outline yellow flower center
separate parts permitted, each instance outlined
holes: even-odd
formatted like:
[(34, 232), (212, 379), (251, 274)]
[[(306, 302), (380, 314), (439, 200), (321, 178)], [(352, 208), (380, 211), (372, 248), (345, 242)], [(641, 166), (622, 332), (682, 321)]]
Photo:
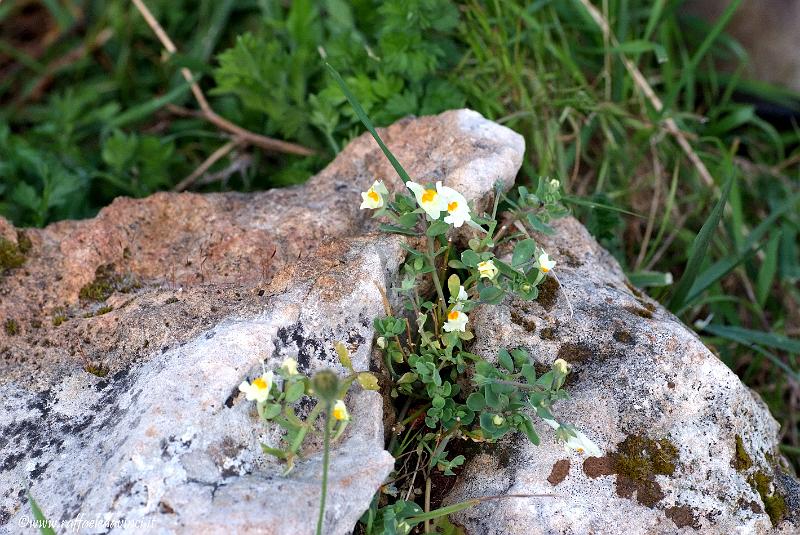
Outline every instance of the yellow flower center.
[(346, 418), (346, 410), (340, 407), (336, 407), (333, 411), (333, 416), (336, 420), (340, 420), (340, 421)]
[(421, 201), (424, 203), (428, 203), (433, 202), (437, 194), (436, 190), (430, 189), (426, 189), (423, 193), (421, 197)]
[(450, 321), (454, 321), (458, 319), (461, 312), (454, 310), (448, 314), (448, 318)]
[(449, 213), (450, 212), (451, 213), (457, 210), (458, 206), (458, 202), (457, 201), (453, 201), (449, 203), (447, 207)]
[(543, 273), (546, 273), (550, 271), (550, 268), (549, 268), (545, 266), (541, 266), (540, 269)]
[(267, 384), (263, 379), (263, 378), (260, 377), (255, 379), (252, 383), (252, 385), (259, 389), (263, 390), (267, 389), (268, 385)]
[(371, 188), (366, 195), (375, 202), (379, 202), (380, 198), (379, 194), (373, 190)]

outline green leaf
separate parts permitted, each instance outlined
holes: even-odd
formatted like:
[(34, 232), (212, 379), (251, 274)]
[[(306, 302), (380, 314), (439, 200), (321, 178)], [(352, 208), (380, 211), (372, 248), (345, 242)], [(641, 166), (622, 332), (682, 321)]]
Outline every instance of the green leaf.
[(501, 366), (510, 372), (514, 372), (514, 363), (512, 357), (506, 349), (501, 349), (498, 354), (498, 360)]
[(467, 399), (466, 404), (468, 408), (476, 412), (482, 410), (486, 405), (483, 395), (477, 392), (473, 392)]
[(185, 95), (190, 86), (189, 82), (184, 81), (163, 96), (153, 99), (149, 99), (142, 103), (133, 107), (111, 119), (104, 127), (108, 129), (120, 128), (134, 122), (152, 117), (153, 113), (159, 109), (178, 100)]
[(504, 295), (504, 291), (500, 288), (493, 286), (486, 286), (481, 289), (479, 293), (481, 302), (489, 304), (499, 304), (502, 300)]
[(537, 376), (534, 366), (530, 364), (526, 364), (521, 367), (521, 373), (525, 378), (529, 384), (535, 384)]
[(460, 288), (461, 284), (460, 279), (457, 274), (452, 274), (448, 279), (447, 284), (448, 290), (450, 295), (454, 297), (458, 295)]
[(543, 222), (535, 213), (530, 213), (527, 215), (527, 219), (532, 228), (536, 231), (546, 235), (551, 235), (555, 234), (555, 230), (549, 225)]
[(382, 224), (378, 226), (381, 231), (390, 233), (407, 235), (412, 236), (419, 236), (419, 233), (406, 227), (404, 227), (388, 224)]
[(703, 291), (726, 275), (739, 264), (755, 252), (753, 248), (784, 214), (793, 212), (800, 201), (800, 191), (787, 199), (776, 208), (752, 230), (744, 244), (740, 247), (736, 254), (731, 255), (716, 262), (697, 277), (686, 302), (689, 303), (698, 298)]
[(624, 54), (639, 54), (651, 51), (655, 53), (658, 62), (661, 63), (667, 61), (668, 57), (665, 48), (660, 44), (642, 40), (633, 40), (621, 43), (617, 46), (612, 48), (611, 51)]
[(530, 260), (535, 253), (536, 249), (536, 242), (532, 239), (525, 239), (516, 243), (514, 248), (511, 265), (516, 268), (524, 264)]
[(782, 234), (779, 230), (772, 235), (766, 249), (763, 263), (757, 277), (756, 292), (758, 305), (763, 308), (770, 293), (771, 288), (777, 272), (779, 247)]
[(358, 383), (366, 390), (377, 391), (381, 390), (377, 379), (372, 373), (368, 372), (360, 372), (357, 377)]
[(640, 288), (651, 287), (661, 287), (671, 285), (673, 282), (672, 274), (668, 272), (648, 271), (639, 271), (627, 274), (632, 285)]
[(304, 381), (300, 380), (301, 381), (292, 382), (288, 387), (285, 393), (286, 398), (286, 402), (293, 403), (298, 400), (304, 395), (305, 391), (305, 386)]
[(520, 431), (524, 432), (529, 439), (531, 443), (538, 446), (540, 442), (538, 435), (535, 430), (531, 421), (526, 415), (520, 414), (523, 419), (521, 423), (518, 428)]
[(471, 250), (467, 250), (462, 252), (461, 259), (464, 264), (469, 267), (477, 267), (481, 260), (477, 253)]
[[(268, 420), (272, 419), (278, 416), (281, 412), (281, 405), (273, 403), (268, 403), (270, 404), (265, 404), (263, 411), (263, 417)], [(298, 396), (295, 400), (302, 396), (303, 391), (301, 390), (300, 396)], [(287, 402), (288, 400), (288, 393), (287, 395)], [(299, 384), (302, 386), (302, 383)]]
[(426, 236), (433, 237), (441, 235), (446, 234), (450, 227), (447, 223), (438, 220), (431, 223), (430, 227), (426, 230)]
[(708, 248), (722, 215), (735, 178), (734, 172), (731, 170), (718, 201), (693, 242), (689, 251), (689, 257), (685, 271), (677, 285), (674, 293), (669, 302), (669, 308), (674, 312), (680, 310), (686, 302), (687, 296), (699, 273)]
[(335, 344), (335, 349), (340, 361), (345, 368), (352, 372), (353, 370), (352, 364), (349, 351), (343, 342), (340, 341)]
[(287, 457), (286, 453), (282, 450), (270, 447), (262, 443), (261, 445), (262, 451), (266, 454), (274, 456), (284, 461)]
[(55, 535), (55, 531), (49, 521), (45, 516), (30, 492), (28, 490), (28, 500), (34, 517), (39, 527), (39, 532), (43, 535)]
[(713, 324), (708, 324), (704, 330), (715, 335), (748, 344), (752, 343), (774, 348), (798, 355), (800, 355), (800, 340), (795, 339), (775, 333), (748, 329), (736, 326), (728, 326)]
[(397, 385), (406, 384), (410, 384), (416, 381), (418, 378), (417, 374), (410, 372), (405, 372), (397, 381)]
[(368, 116), (359, 102), (350, 90), (340, 75), (333, 66), (326, 62), (325, 65), (336, 82), (352, 106), (358, 117), (373, 137), (404, 183), (411, 181), (411, 178), (396, 158), (391, 152), (380, 137)]

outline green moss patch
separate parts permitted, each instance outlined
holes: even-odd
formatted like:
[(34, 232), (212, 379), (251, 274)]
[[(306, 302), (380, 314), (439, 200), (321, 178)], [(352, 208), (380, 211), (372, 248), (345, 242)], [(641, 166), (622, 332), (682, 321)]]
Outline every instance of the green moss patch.
[(534, 320), (526, 317), (524, 314), (521, 314), (517, 311), (512, 309), (510, 314), (511, 316), (511, 320), (514, 324), (518, 325), (524, 329), (528, 332), (533, 333), (536, 331), (536, 324)]
[(742, 438), (740, 435), (735, 435), (735, 455), (731, 462), (731, 466), (735, 469), (740, 472), (749, 470), (753, 465), (752, 459), (747, 452), (744, 446)]
[(0, 276), (2, 276), (5, 272), (23, 265), (25, 261), (25, 255), (18, 245), (5, 238), (0, 237)]
[(678, 451), (674, 444), (665, 438), (657, 440), (637, 435), (630, 435), (617, 446), (617, 451), (605, 457), (597, 458), (588, 458), (584, 463), (584, 472), (591, 477), (616, 474), (616, 490), (618, 495), (630, 499), (634, 499), (641, 504), (652, 508), (664, 498), (664, 493), (655, 478), (659, 475), (670, 476), (674, 475), (679, 458)]
[(13, 336), (19, 334), (20, 330), (20, 327), (17, 321), (9, 317), (4, 323), (4, 330), (8, 336)]
[(785, 517), (787, 513), (787, 507), (785, 499), (774, 487), (772, 478), (763, 471), (757, 471), (751, 475), (748, 481), (751, 486), (759, 495), (764, 505), (764, 509), (771, 521), (773, 526), (777, 526)]
[(537, 301), (545, 310), (550, 311), (555, 305), (557, 301), (560, 285), (554, 277), (545, 277), (545, 278), (538, 287), (539, 293)]
[(125, 277), (117, 273), (113, 264), (100, 265), (96, 270), (94, 280), (81, 288), (79, 292), (80, 300), (100, 302), (104, 301), (116, 291), (127, 293), (142, 286), (139, 283), (130, 277)]
[(93, 375), (103, 378), (107, 376), (109, 372), (109, 368), (105, 365), (101, 363), (87, 363), (84, 367), (84, 371)]
[(581, 363), (589, 360), (598, 353), (597, 349), (590, 345), (583, 343), (563, 343), (559, 348), (557, 358), (560, 358), (570, 363)]

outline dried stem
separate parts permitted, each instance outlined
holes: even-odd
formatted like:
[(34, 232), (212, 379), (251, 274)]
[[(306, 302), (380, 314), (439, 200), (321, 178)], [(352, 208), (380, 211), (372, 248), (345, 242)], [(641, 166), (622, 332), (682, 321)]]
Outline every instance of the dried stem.
[[(182, 75), (190, 85), (193, 94), (201, 110), (198, 115), (221, 129), (228, 132), (245, 143), (260, 147), (267, 150), (307, 156), (315, 153), (312, 149), (296, 144), (256, 134), (237, 125), (220, 116), (211, 108), (200, 87), (196, 82), (192, 72), (184, 66), (180, 71)], [(175, 45), (159, 23), (141, 0), (131, 0), (155, 34), (167, 52), (171, 55), (177, 51)]]
[[(666, 118), (663, 125), (669, 133), (674, 136), (678, 144), (694, 166), (707, 186), (714, 186), (715, 183), (710, 173), (687, 139), (686, 134), (682, 132), (673, 118)], [(619, 55), (626, 69), (633, 79), (635, 84), (659, 114), (663, 110), (663, 104), (636, 65), (624, 54)], [(605, 39), (609, 39), (615, 47), (620, 45), (611, 30), (607, 20), (599, 10), (588, 0), (579, 0), (602, 31)]]
[(199, 166), (189, 175), (176, 185), (172, 190), (178, 192), (186, 190), (190, 187), (216, 162), (227, 154), (242, 142), (241, 139), (234, 139), (219, 148), (213, 153)]

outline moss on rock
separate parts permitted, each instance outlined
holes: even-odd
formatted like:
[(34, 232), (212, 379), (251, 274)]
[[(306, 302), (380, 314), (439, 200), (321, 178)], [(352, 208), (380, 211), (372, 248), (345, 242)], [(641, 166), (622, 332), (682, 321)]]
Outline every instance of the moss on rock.
[(753, 465), (752, 459), (747, 452), (744, 446), (742, 438), (740, 435), (735, 435), (735, 455), (731, 462), (731, 466), (740, 472), (749, 470)]
[(6, 238), (0, 237), (0, 276), (2, 276), (4, 272), (21, 266), (25, 261), (25, 255), (19, 246)]
[(20, 330), (19, 323), (12, 318), (8, 318), (4, 323), (4, 330), (8, 336), (13, 336), (19, 334)]
[(777, 526), (787, 514), (787, 507), (785, 499), (774, 487), (773, 482), (773, 478), (763, 471), (759, 470), (752, 474), (748, 480), (749, 484), (760, 495), (766, 513), (772, 522), (773, 526)]

